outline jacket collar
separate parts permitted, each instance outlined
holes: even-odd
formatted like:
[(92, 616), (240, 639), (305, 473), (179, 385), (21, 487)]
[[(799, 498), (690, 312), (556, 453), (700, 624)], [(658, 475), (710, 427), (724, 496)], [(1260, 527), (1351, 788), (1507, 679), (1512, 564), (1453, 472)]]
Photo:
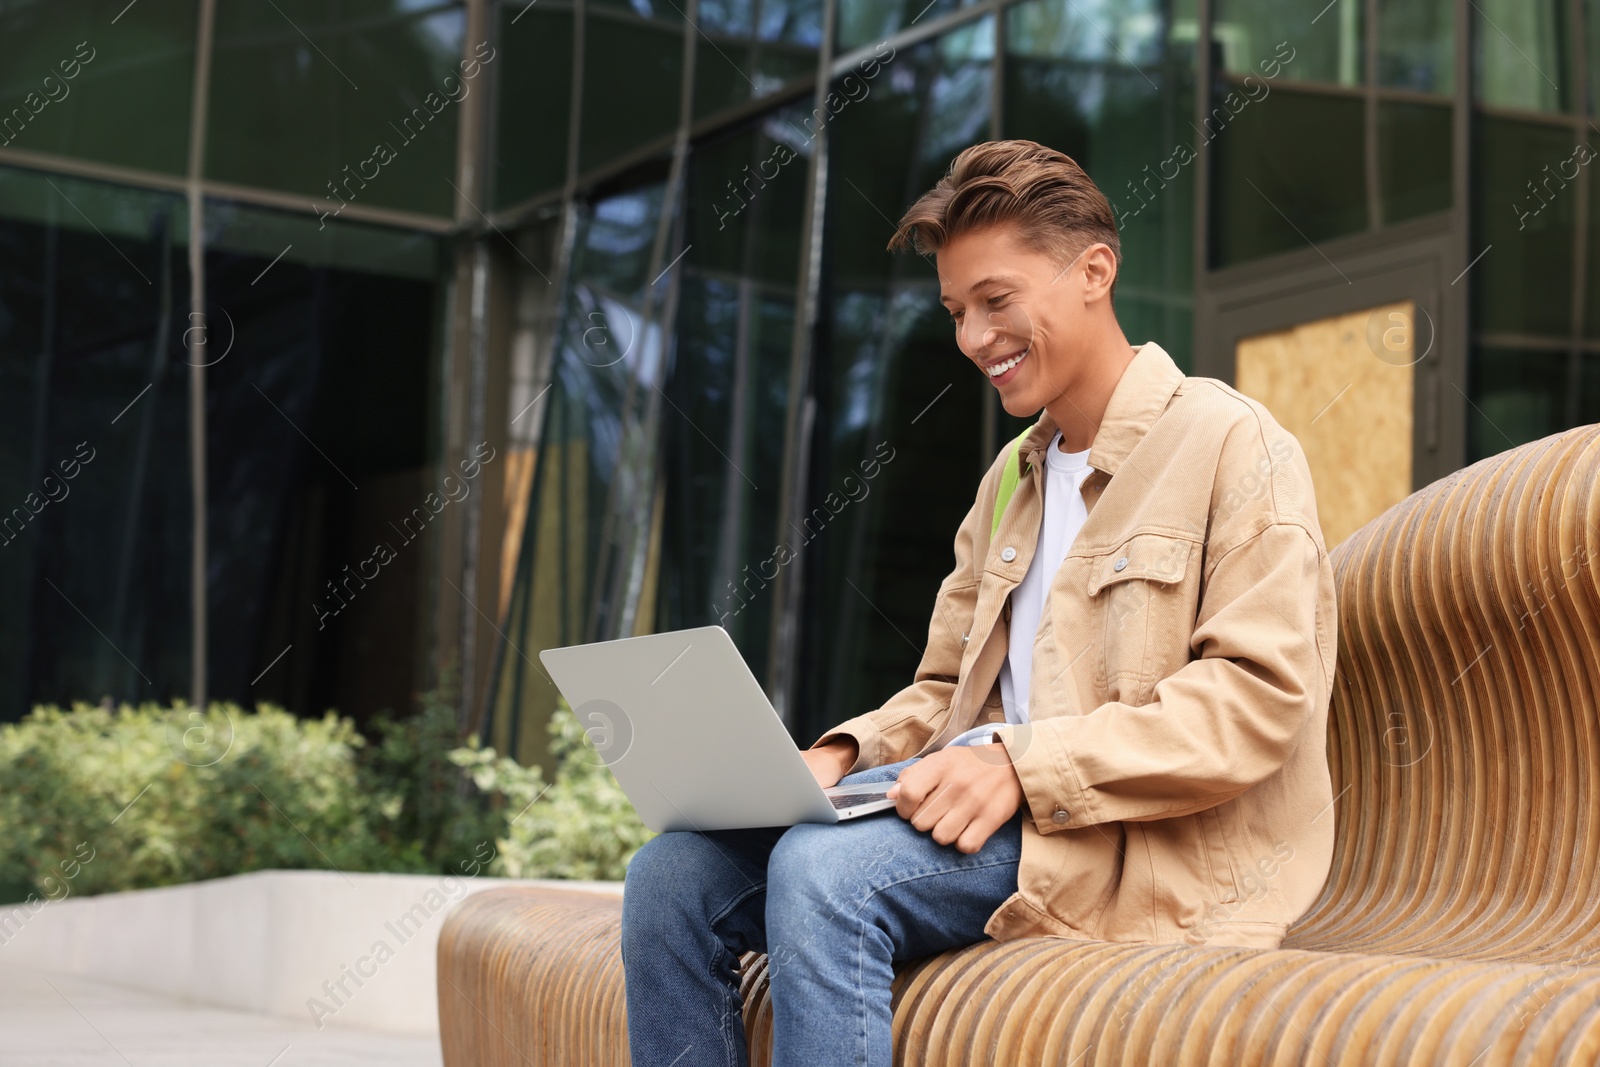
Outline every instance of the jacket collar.
[[(1134, 357), (1125, 369), (1114, 390), (1092, 444), (1089, 457), (1089, 465), (1112, 476), (1165, 409), (1184, 379), (1184, 374), (1164, 349), (1153, 341), (1136, 346)], [(1059, 427), (1046, 409), (1018, 447), (1018, 464), (1042, 463), (1039, 454), (1052, 442)]]

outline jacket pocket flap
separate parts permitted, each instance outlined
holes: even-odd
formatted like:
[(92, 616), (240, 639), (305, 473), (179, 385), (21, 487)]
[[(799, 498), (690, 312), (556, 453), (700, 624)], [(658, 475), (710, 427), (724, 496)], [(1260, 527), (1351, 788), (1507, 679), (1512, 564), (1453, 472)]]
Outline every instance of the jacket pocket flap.
[(1183, 578), (1195, 543), (1187, 539), (1151, 533), (1133, 536), (1115, 552), (1093, 557), (1087, 591), (1090, 596), (1096, 595), (1106, 586), (1126, 580), (1137, 579), (1162, 583), (1179, 583)]

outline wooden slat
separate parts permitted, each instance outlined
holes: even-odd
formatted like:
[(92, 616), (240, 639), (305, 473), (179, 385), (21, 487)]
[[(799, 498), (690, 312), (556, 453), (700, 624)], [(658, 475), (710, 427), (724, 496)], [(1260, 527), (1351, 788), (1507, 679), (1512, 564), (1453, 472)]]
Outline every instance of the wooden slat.
[[(1048, 938), (981, 944), (898, 967), (893, 996), (897, 1063), (909, 1065), (1023, 1064), (1326, 1065), (1384, 1064), (1539, 1065), (1600, 1062), (1600, 615), (1600, 429), (1588, 427), (1524, 446), (1451, 475), (1379, 516), (1333, 552), (1340, 600), (1340, 652), (1327, 747), (1336, 790), (1337, 845), (1332, 870), (1320, 898), (1278, 950), (1073, 942)], [(548, 890), (503, 889), (469, 897), (450, 915), (439, 944), (441, 1032), (447, 1067), (623, 1064), (628, 1062), (617, 900)], [(770, 1063), (771, 1015), (764, 956), (741, 961), (746, 1030), (755, 1066)]]

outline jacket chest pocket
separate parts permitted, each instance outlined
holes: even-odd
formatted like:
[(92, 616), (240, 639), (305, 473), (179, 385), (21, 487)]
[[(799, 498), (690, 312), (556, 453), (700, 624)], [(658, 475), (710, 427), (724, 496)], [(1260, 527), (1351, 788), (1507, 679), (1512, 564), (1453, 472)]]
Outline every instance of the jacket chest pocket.
[(1197, 600), (1195, 573), (1199, 568), (1191, 564), (1196, 544), (1186, 539), (1151, 533), (1132, 536), (1114, 551), (1091, 558), (1087, 591), (1098, 610), (1102, 640), (1095, 681), (1104, 689), (1117, 689), (1117, 699), (1136, 704), (1145, 702), (1155, 683), (1187, 663)]

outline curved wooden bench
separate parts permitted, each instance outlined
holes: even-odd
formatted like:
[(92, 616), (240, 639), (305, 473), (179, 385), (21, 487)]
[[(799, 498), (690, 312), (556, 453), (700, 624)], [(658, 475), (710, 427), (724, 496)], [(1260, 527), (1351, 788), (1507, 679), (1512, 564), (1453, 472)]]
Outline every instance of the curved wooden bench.
[[(1340, 599), (1340, 649), (1328, 744), (1336, 791), (1337, 848), (1323, 895), (1277, 950), (1085, 943), (1046, 938), (977, 945), (898, 968), (895, 986), (897, 1061), (906, 1064), (1390, 1064), (1531, 1065), (1600, 1063), (1600, 559), (1600, 428), (1585, 427), (1495, 456), (1423, 489), (1368, 525), (1333, 552)], [(441, 1033), (447, 1067), (627, 1064), (619, 900), (512, 888), (472, 896), (449, 917), (439, 943)], [(743, 960), (745, 1019), (754, 1064), (768, 1063), (772, 1025), (762, 956)]]

